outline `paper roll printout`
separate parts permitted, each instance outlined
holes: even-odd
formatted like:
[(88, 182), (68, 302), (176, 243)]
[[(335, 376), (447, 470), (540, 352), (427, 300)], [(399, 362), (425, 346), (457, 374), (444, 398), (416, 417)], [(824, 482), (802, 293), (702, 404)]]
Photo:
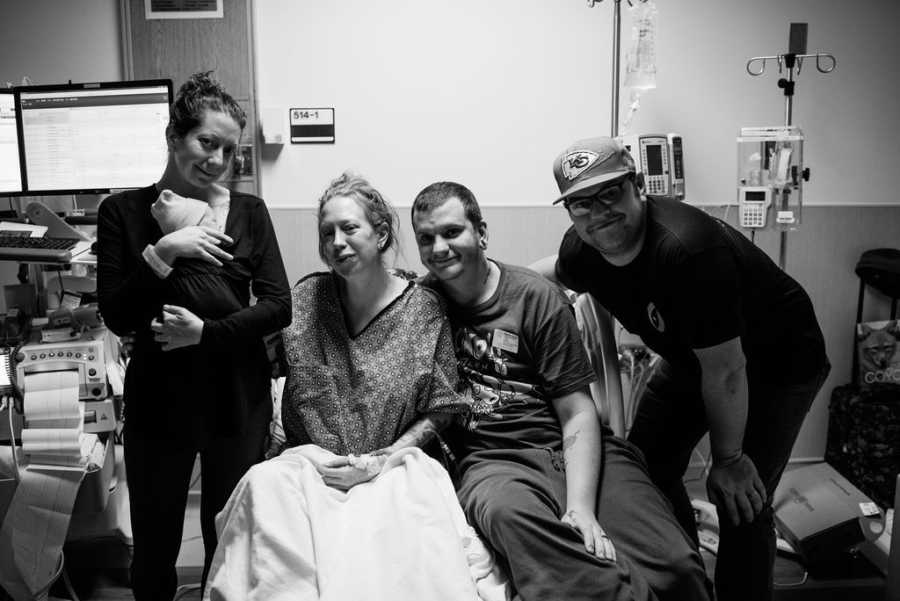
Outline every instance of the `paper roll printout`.
[(25, 376), (23, 389), (24, 393), (23, 408), (27, 427), (46, 428), (76, 428), (81, 426), (83, 415), (83, 408), (79, 400), (79, 377), (77, 371), (69, 370), (30, 374)]
[(22, 449), (27, 454), (44, 453), (64, 455), (75, 455), (80, 457), (82, 452), (82, 432), (77, 429), (61, 429), (29, 428), (22, 430)]

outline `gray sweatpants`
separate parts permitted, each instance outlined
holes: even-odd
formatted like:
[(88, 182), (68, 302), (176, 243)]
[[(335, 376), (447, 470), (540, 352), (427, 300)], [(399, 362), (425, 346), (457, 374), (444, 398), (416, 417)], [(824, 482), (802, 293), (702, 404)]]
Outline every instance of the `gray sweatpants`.
[(527, 449), (480, 451), (465, 458), (458, 494), (468, 519), (506, 563), (512, 581), (523, 601), (577, 600), (707, 600), (706, 577), (702, 561), (693, 543), (675, 519), (669, 502), (651, 482), (641, 455), (630, 443), (604, 433), (602, 458), (598, 457), (598, 470), (602, 470), (597, 503), (597, 519), (614, 544), (617, 555), (616, 563), (601, 560), (586, 551), (580, 534), (559, 520), (566, 508), (565, 475), (561, 452), (548, 449)]

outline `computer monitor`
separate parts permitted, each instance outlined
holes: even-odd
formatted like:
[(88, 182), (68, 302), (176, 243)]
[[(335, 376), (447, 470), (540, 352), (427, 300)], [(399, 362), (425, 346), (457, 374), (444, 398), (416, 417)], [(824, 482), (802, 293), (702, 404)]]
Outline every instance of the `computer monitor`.
[(23, 165), (23, 188), (28, 195), (102, 193), (120, 189), (144, 187), (155, 181), (163, 171), (167, 157), (165, 133), (172, 94), (171, 80), (139, 81), (73, 84), (21, 87), (15, 89), (16, 105), (19, 112), (19, 141)]
[(23, 190), (17, 127), (17, 116), (14, 93), (12, 89), (0, 89), (0, 195), (19, 195)]

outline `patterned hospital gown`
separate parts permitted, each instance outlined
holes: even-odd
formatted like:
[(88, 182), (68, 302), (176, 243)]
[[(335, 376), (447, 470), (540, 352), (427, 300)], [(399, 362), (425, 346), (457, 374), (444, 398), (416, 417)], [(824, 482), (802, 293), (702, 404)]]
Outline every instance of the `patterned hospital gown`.
[(415, 421), (425, 413), (435, 411), (465, 412), (469, 406), (466, 397), (457, 392), (459, 382), (449, 323), (435, 293), (411, 282), (402, 294), (371, 320), (359, 334), (351, 336), (345, 323), (334, 276), (330, 273), (314, 273), (299, 281), (292, 290), (293, 322), (284, 332), (288, 369), (282, 404), (282, 416), (288, 446), (313, 443), (338, 454), (370, 452), (390, 445)]

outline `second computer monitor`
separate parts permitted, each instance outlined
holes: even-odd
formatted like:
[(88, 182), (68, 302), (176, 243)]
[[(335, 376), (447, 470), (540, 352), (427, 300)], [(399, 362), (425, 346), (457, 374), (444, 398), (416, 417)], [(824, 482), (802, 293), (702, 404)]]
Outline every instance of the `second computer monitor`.
[(18, 195), (23, 191), (22, 184), (17, 128), (17, 117), (14, 100), (14, 94), (12, 89), (0, 89), (0, 195)]
[(85, 193), (99, 193), (112, 190), (147, 186), (157, 179), (165, 167), (167, 156), (165, 133), (171, 96), (171, 82), (167, 80), (142, 81), (24, 87), (16, 89), (25, 190), (30, 195)]

